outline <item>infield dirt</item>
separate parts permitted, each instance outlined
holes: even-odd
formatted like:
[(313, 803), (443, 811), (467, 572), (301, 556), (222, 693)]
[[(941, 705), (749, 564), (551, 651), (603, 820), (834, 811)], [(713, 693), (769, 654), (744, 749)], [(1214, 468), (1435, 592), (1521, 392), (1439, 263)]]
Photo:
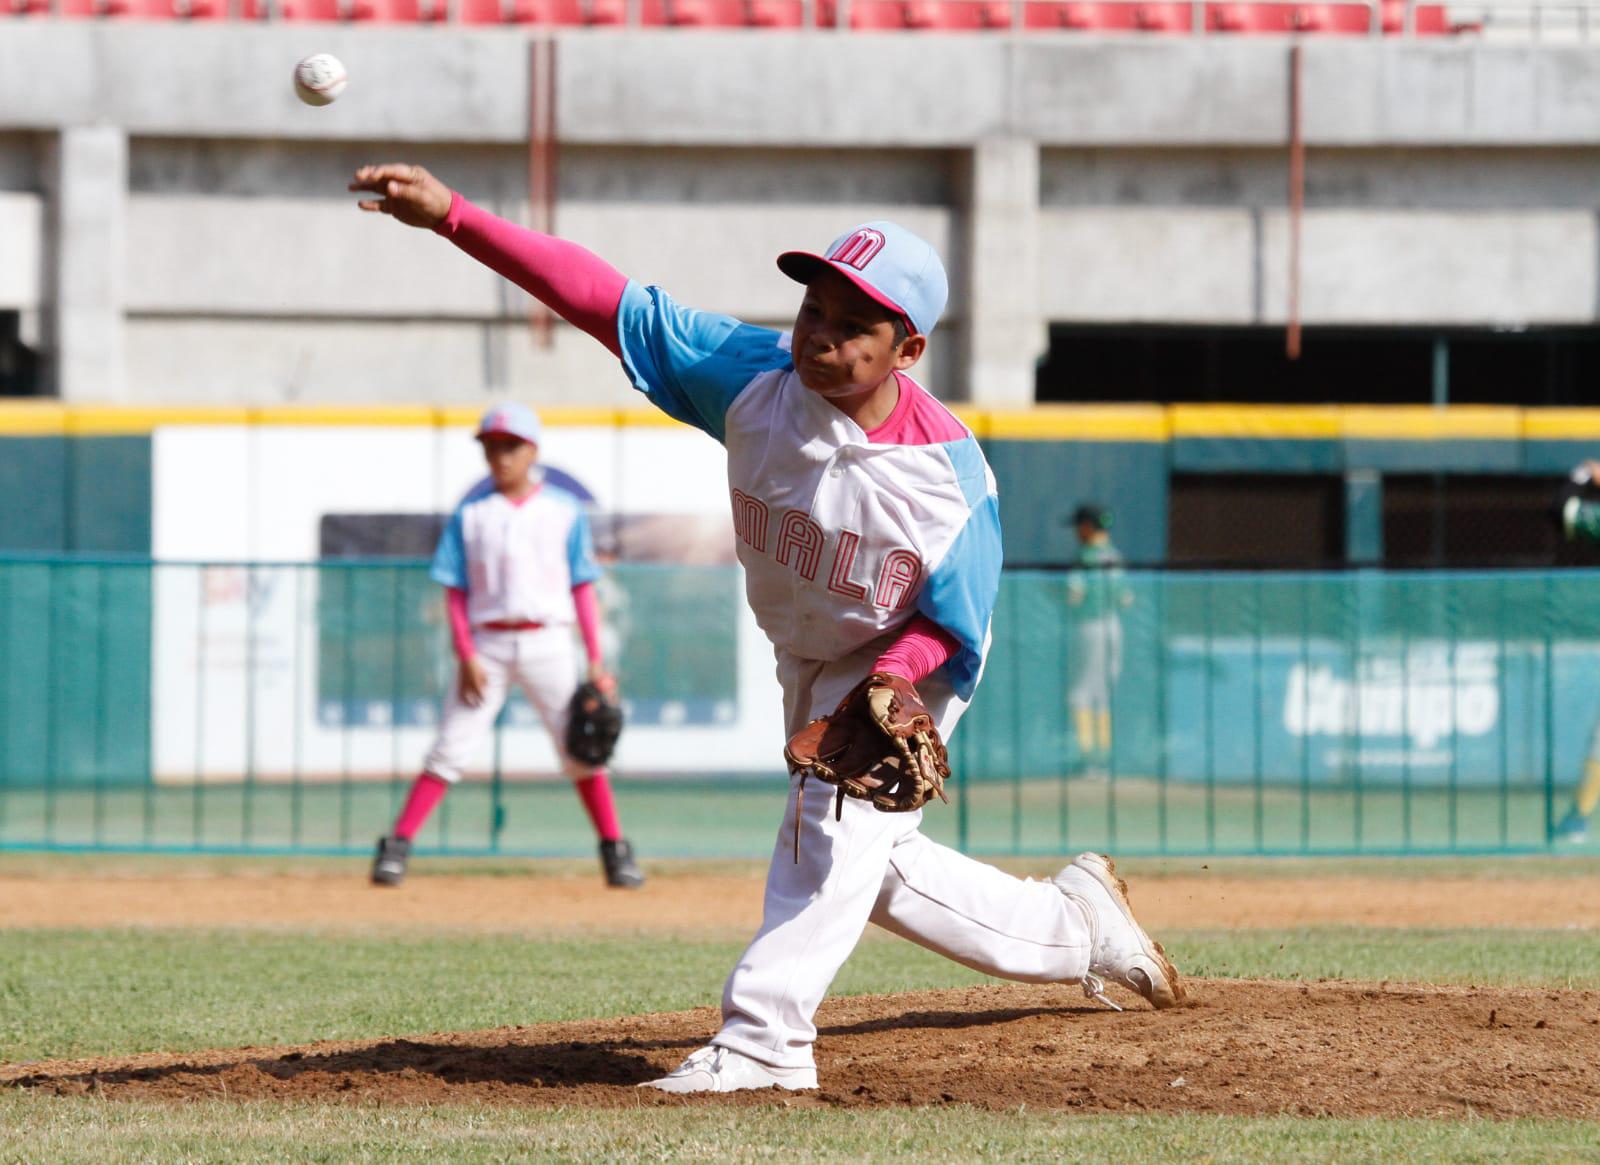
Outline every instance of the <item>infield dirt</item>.
[(171, 1101), (201, 1098), (316, 1100), (373, 1104), (486, 1103), (617, 1107), (699, 1103), (844, 1107), (965, 1104), (987, 1109), (1038, 1108), (1091, 1113), (1190, 1113), (1355, 1116), (1600, 1117), (1600, 992), (1458, 988), (1415, 985), (1192, 980), (1193, 1005), (1170, 1012), (1101, 1010), (1065, 986), (1012, 985), (829, 1000), (820, 1012), (819, 1091), (673, 1098), (634, 1086), (670, 1068), (715, 1030), (714, 1009), (393, 1040), (314, 1044), (300, 1048), (240, 1049), (0, 1068), (0, 1083), (56, 1094)]
[[(461, 926), (495, 930), (722, 931), (747, 937), (760, 922), (763, 875), (753, 864), (748, 871), (713, 874), (670, 872), (634, 892), (607, 891), (595, 872), (530, 876), (415, 875), (399, 890), (368, 886), (363, 873), (106, 874), (0, 875), (0, 927), (199, 926)], [(1140, 921), (1155, 934), (1170, 928), (1278, 928), (1298, 926), (1600, 928), (1600, 899), (1588, 878), (1551, 876), (1483, 877), (1237, 876), (1198, 869), (1194, 874), (1129, 875)], [(1018, 873), (1045, 877), (1054, 871), (1007, 863)]]

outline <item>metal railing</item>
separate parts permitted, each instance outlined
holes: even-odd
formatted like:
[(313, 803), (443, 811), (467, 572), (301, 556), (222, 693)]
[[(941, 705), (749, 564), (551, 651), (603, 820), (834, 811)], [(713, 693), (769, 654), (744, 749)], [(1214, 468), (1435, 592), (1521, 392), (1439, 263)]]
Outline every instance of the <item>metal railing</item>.
[[(1169, 573), (1133, 570), (1118, 576), (1026, 571), (1004, 577), (985, 680), (950, 745), (957, 779), (953, 805), (927, 811), (927, 832), (972, 852), (1030, 854), (1097, 846), (1138, 853), (1455, 853), (1543, 850), (1589, 755), (1600, 706), (1600, 575), (1589, 571), (1472, 573)], [(439, 594), (420, 563), (195, 564), (0, 557), (0, 848), (229, 852), (362, 853), (389, 824), (430, 742), (451, 668)], [(628, 698), (629, 722), (615, 766), (623, 823), (645, 853), (735, 857), (767, 852), (784, 806), (780, 721), (769, 650), (746, 615), (733, 568), (616, 567), (604, 582), (608, 645)], [(528, 707), (512, 702), (477, 765), (420, 839), (422, 849), (464, 853), (571, 854), (591, 851), (585, 819)]]

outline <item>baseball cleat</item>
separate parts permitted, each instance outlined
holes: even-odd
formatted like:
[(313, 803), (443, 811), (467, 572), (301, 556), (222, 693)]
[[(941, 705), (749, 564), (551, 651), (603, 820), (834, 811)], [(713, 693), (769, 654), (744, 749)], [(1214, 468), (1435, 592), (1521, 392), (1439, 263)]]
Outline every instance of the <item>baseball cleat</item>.
[(1552, 831), (1551, 840), (1555, 842), (1580, 844), (1587, 840), (1588, 826), (1587, 819), (1574, 808), (1565, 817)]
[(599, 848), (605, 879), (608, 886), (618, 888), (637, 888), (644, 883), (644, 876), (638, 866), (630, 843), (624, 838), (613, 841), (602, 841)]
[(405, 876), (411, 845), (408, 839), (396, 837), (385, 837), (379, 839), (371, 873), (371, 882), (376, 885), (398, 886)]
[(788, 1090), (804, 1090), (818, 1088), (816, 1068), (778, 1068), (769, 1066), (730, 1049), (709, 1044), (691, 1053), (679, 1067), (666, 1076), (637, 1085), (671, 1093), (726, 1092), (774, 1087)]
[(1185, 1001), (1186, 993), (1177, 973), (1160, 944), (1150, 939), (1133, 916), (1125, 882), (1117, 877), (1111, 857), (1093, 853), (1080, 854), (1052, 880), (1068, 899), (1081, 906), (1089, 919), (1092, 937), (1089, 973), (1084, 982), (1091, 997), (1103, 998), (1096, 985), (1100, 976), (1127, 987), (1159, 1009), (1177, 1006)]

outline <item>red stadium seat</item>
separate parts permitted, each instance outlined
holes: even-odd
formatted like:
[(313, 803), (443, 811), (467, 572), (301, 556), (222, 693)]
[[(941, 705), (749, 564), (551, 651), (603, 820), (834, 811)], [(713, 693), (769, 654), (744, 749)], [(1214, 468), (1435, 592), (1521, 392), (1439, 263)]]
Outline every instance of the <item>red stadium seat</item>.
[(346, 18), (341, 0), (242, 0), (242, 15), (248, 19), (295, 21), (334, 21)]
[(456, 6), (451, 18), (458, 23), (476, 25), (495, 24), (583, 24), (583, 12), (578, 0), (452, 0)]
[(798, 28), (804, 25), (804, 6), (801, 0), (748, 0), (745, 7), (745, 24), (751, 27), (776, 28)]
[(1005, 0), (904, 0), (903, 19), (907, 28), (949, 31), (974, 31), (1009, 28), (1012, 17), (1012, 6)]
[(1181, 2), (1139, 4), (1135, 9), (1135, 20), (1139, 28), (1146, 31), (1172, 33), (1190, 33), (1193, 21), (1193, 5)]
[(851, 0), (849, 7), (849, 25), (852, 29), (865, 30), (890, 30), (906, 28), (904, 6), (900, 0)]
[(1296, 26), (1304, 31), (1338, 35), (1371, 35), (1374, 30), (1370, 25), (1375, 16), (1366, 5), (1350, 3), (1304, 4), (1296, 9)]
[[(1447, 20), (1445, 7), (1441, 5), (1416, 5), (1413, 14), (1413, 33), (1418, 36), (1430, 36), (1445, 35), (1466, 31), (1475, 31), (1481, 26), (1465, 25), (1453, 25)], [(1383, 29), (1386, 34), (1398, 35), (1404, 33), (1407, 7), (1406, 0), (1381, 0), (1381, 10)]]
[(1208, 3), (1206, 9), (1207, 29), (1219, 32), (1245, 32), (1250, 30), (1253, 16), (1250, 5), (1243, 3)]
[(664, 0), (664, 22), (673, 26), (688, 27), (740, 27), (747, 24), (747, 14), (744, 0)]
[(1093, 31), (1113, 31), (1134, 30), (1138, 28), (1136, 5), (1129, 4), (1082, 2), (1069, 2), (1060, 5), (1060, 27)]
[(628, 16), (626, 0), (583, 0), (581, 23), (596, 26), (624, 25)]
[(363, 0), (355, 19), (388, 23), (412, 23), (441, 21), (447, 18), (448, 9), (445, 0)]
[(1015, 6), (1008, 0), (982, 0), (978, 6), (982, 27), (998, 29), (1011, 29), (1015, 16)]
[[(447, 20), (449, 15), (448, 0), (240, 0), (242, 16), (247, 19), (292, 22), (343, 21), (381, 23), (414, 23)], [(207, 0), (219, 4), (225, 0)]]
[[(61, 16), (71, 18), (102, 18), (122, 20), (219, 20), (228, 18), (226, 0), (59, 0), (57, 11)], [(49, 0), (45, 0), (39, 7), (46, 11), (49, 7)]]
[(0, 0), (0, 17), (11, 15), (19, 16), (40, 15), (49, 15), (51, 10), (51, 0)]

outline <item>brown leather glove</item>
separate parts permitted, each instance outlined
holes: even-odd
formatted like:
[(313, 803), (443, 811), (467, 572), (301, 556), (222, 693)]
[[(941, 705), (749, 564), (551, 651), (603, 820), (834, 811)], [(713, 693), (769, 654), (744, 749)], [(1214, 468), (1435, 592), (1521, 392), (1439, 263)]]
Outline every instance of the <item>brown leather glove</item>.
[(810, 722), (786, 742), (785, 755), (790, 772), (801, 777), (801, 796), (807, 779), (813, 776), (839, 789), (836, 815), (841, 813), (844, 796), (869, 800), (884, 812), (909, 812), (920, 808), (936, 795), (948, 804), (943, 786), (950, 773), (947, 752), (931, 716), (911, 682), (900, 676), (874, 672), (849, 692), (831, 715)]

